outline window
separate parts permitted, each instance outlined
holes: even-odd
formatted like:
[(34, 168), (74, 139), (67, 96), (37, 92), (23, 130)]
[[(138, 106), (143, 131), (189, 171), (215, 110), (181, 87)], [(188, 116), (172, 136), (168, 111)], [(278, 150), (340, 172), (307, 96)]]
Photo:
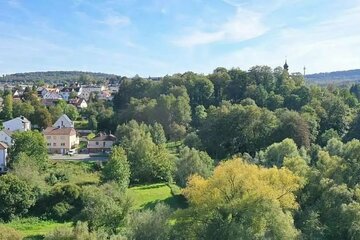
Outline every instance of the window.
[(51, 146), (51, 143), (47, 143), (47, 146)]
[(53, 139), (57, 139), (57, 137), (55, 136), (53, 136)]
[(56, 146), (56, 143), (53, 143), (53, 146)]
[(47, 136), (47, 139), (51, 139), (51, 136)]
[(65, 143), (61, 143), (61, 146), (65, 146)]
[(99, 145), (99, 142), (96, 142), (96, 145)]

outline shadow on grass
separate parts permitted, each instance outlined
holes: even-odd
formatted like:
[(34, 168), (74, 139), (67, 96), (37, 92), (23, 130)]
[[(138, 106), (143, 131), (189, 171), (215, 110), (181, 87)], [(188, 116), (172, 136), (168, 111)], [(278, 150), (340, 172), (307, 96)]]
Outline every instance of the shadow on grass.
[(161, 188), (167, 185), (163, 184), (154, 184), (156, 185), (152, 185), (138, 186), (140, 187), (135, 186), (133, 186), (137, 188), (134, 190), (141, 190), (152, 189)]
[(29, 236), (22, 239), (24, 240), (42, 240), (45, 238), (41, 235), (33, 235), (35, 236)]
[(148, 209), (152, 210), (158, 203), (162, 203), (168, 205), (170, 208), (175, 209), (184, 209), (188, 207), (187, 201), (183, 195), (175, 195), (162, 200), (158, 200), (150, 202), (144, 205), (143, 206), (144, 209)]

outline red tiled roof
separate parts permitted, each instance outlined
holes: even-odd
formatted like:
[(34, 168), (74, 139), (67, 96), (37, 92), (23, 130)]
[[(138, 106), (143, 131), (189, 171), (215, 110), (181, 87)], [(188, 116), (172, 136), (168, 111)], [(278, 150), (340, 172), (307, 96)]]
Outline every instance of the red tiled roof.
[(51, 127), (47, 127), (43, 132), (44, 135), (76, 135), (76, 131), (75, 129), (70, 127), (57, 128)]

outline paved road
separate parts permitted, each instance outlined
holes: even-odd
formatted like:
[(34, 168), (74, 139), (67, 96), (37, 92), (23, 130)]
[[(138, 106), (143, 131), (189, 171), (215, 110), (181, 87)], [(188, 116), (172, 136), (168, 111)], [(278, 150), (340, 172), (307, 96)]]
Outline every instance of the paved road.
[(48, 156), (51, 158), (49, 159), (56, 160), (71, 160), (88, 161), (106, 161), (107, 159), (107, 157), (105, 156), (94, 155), (88, 154), (74, 154), (73, 156), (58, 154), (52, 154)]

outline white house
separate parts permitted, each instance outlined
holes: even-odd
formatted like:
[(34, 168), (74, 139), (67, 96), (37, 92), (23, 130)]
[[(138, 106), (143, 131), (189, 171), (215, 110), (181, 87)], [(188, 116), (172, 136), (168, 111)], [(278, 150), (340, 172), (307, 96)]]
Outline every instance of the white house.
[(82, 89), (81, 87), (63, 87), (65, 88), (61, 89), (59, 94), (60, 94), (62, 98), (66, 101), (69, 101), (70, 97), (70, 96), (73, 92), (77, 96), (81, 93)]
[(99, 92), (97, 95), (98, 99), (101, 100), (111, 101), (113, 98), (113, 96), (112, 96), (110, 91), (101, 91), (103, 92)]
[(75, 148), (79, 143), (79, 139), (76, 134), (76, 130), (74, 128), (70, 127), (59, 127), (61, 128), (47, 127), (43, 132), (44, 135), (47, 142), (47, 144), (48, 152), (53, 153), (64, 154)]
[(57, 100), (61, 100), (62, 98), (62, 97), (59, 93), (55, 92), (48, 92), (43, 95), (43, 99)]
[(31, 130), (31, 122), (23, 116), (21, 116), (7, 121), (2, 123), (4, 124), (3, 125), (5, 130), (14, 131), (26, 131)]
[(87, 107), (88, 105), (85, 99), (81, 98), (74, 98), (76, 99), (71, 99), (69, 100), (69, 104), (71, 104), (80, 109), (88, 108)]
[(65, 114), (63, 114), (63, 115), (59, 117), (59, 118), (53, 125), (54, 128), (65, 128), (63, 127), (70, 128), (74, 128), (74, 122)]
[(8, 130), (4, 129), (5, 130), (1, 130), (0, 133), (0, 142), (4, 142), (5, 143), (9, 146), (13, 145), (12, 144), (12, 137), (11, 137), (13, 132), (12, 132)]
[(0, 172), (4, 172), (7, 171), (7, 151), (8, 147), (5, 143), (1, 142), (0, 143)]
[(86, 100), (88, 100), (90, 96), (91, 92), (92, 93), (96, 94), (101, 92), (105, 90), (106, 89), (105, 86), (99, 86), (93, 85), (95, 86), (84, 86), (83, 85), (82, 90), (79, 94), (78, 97), (83, 98)]
[(91, 153), (107, 151), (111, 150), (111, 149), (113, 145), (116, 140), (116, 137), (113, 135), (100, 132), (96, 137), (88, 141), (87, 147), (89, 152)]

